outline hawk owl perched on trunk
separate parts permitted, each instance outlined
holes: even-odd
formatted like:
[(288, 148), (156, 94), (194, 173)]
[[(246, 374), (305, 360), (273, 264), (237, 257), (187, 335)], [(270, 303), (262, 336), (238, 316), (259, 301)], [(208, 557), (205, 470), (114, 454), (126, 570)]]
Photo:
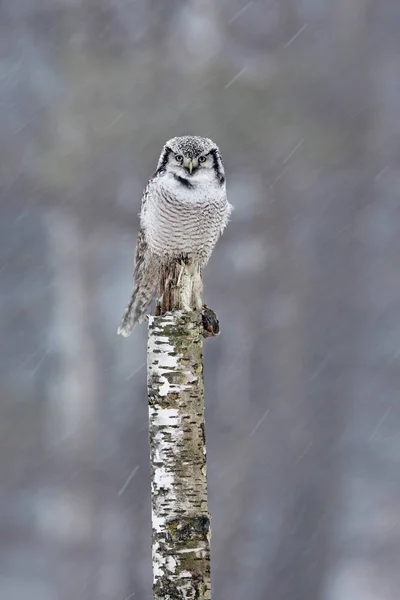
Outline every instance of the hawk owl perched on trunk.
[(159, 159), (156, 172), (149, 181), (143, 193), (140, 216), (140, 229), (135, 252), (134, 283), (132, 295), (118, 330), (125, 337), (129, 336), (136, 324), (144, 321), (152, 301), (155, 296), (162, 268), (173, 262), (181, 262), (192, 275), (190, 290), (183, 307), (188, 310), (202, 310), (202, 292), (201, 273), (208, 260), (217, 241), (227, 224), (232, 207), (227, 200), (224, 168), (219, 149), (211, 139), (194, 136), (184, 136), (170, 139), (164, 146)]

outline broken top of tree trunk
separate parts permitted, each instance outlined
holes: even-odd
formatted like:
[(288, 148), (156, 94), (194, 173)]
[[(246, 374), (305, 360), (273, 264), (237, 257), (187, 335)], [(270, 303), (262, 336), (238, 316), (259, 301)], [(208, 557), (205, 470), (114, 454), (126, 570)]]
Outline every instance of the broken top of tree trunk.
[(159, 316), (170, 311), (196, 309), (202, 313), (203, 338), (214, 337), (220, 333), (219, 321), (216, 313), (202, 302), (202, 271), (197, 266), (195, 269), (189, 260), (182, 258), (182, 260), (172, 261), (164, 265), (160, 272), (160, 277), (158, 289), (159, 295), (156, 311), (156, 315)]
[(210, 519), (207, 504), (206, 465), (203, 384), (202, 348), (203, 327), (201, 314), (196, 311), (177, 311), (150, 318), (148, 348), (148, 384), (152, 493), (153, 569), (153, 588), (155, 600), (210, 600)]

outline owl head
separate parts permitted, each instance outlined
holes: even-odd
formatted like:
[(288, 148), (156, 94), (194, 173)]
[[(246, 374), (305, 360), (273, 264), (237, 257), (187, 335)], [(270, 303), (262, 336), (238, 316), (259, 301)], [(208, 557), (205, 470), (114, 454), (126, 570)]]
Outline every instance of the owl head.
[(157, 173), (170, 173), (184, 184), (191, 186), (198, 182), (213, 181), (220, 185), (224, 185), (225, 177), (223, 164), (218, 146), (211, 139), (195, 136), (182, 136), (173, 138), (167, 141), (160, 156), (157, 168)]

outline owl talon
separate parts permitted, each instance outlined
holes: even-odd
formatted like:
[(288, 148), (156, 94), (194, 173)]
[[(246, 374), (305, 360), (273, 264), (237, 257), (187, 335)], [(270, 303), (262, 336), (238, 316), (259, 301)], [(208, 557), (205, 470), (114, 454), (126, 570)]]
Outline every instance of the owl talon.
[(219, 321), (217, 316), (215, 312), (204, 304), (202, 308), (203, 338), (215, 337), (220, 334), (220, 330)]

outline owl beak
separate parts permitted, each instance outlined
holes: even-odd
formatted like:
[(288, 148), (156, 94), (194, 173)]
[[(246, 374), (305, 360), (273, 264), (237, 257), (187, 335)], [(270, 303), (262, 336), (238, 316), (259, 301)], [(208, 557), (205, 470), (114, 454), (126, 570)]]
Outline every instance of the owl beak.
[(192, 174), (193, 167), (193, 163), (191, 159), (188, 164), (188, 169), (190, 174)]

